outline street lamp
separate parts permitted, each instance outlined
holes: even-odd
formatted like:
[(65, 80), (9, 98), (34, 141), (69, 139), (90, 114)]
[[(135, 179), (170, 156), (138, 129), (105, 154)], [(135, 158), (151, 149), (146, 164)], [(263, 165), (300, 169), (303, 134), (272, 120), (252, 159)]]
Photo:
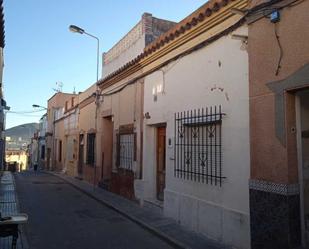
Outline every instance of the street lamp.
[(89, 36), (97, 40), (97, 75), (96, 80), (98, 83), (99, 75), (99, 38), (87, 32), (83, 29), (75, 25), (70, 25), (69, 28), (70, 31), (74, 33), (84, 34)]
[(42, 108), (46, 110), (47, 110), (47, 108), (36, 104), (33, 104), (32, 107), (35, 108)]
[[(98, 85), (97, 85), (99, 78), (99, 38), (89, 33), (88, 33), (83, 29), (75, 25), (70, 25), (69, 28), (70, 31), (74, 33), (85, 34), (97, 40), (97, 67), (96, 84), (96, 88), (97, 88), (94, 96), (96, 97), (96, 103), (95, 120), (95, 132), (97, 129), (97, 121), (98, 103), (97, 101), (99, 96), (98, 91)], [(96, 159), (95, 159), (93, 183), (93, 190), (95, 190), (96, 172)], [(97, 136), (96, 139), (95, 141), (97, 141)]]
[(85, 32), (83, 29), (75, 25), (70, 25), (69, 28), (70, 31), (73, 32), (79, 33), (82, 34)]

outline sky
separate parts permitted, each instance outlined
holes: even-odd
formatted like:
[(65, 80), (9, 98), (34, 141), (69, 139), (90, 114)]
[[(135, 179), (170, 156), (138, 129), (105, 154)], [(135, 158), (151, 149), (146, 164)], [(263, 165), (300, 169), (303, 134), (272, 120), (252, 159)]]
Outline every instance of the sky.
[[(24, 114), (17, 114), (12, 112), (27, 112), (36, 111), (31, 105), (35, 104), (47, 107), (47, 100), (55, 93), (56, 81), (63, 84), (62, 91), (69, 93), (83, 91), (96, 81), (96, 41), (87, 36), (69, 32), (68, 27), (73, 24), (83, 28), (87, 32), (96, 36), (100, 39), (100, 55), (108, 50), (139, 22), (143, 13), (147, 12), (156, 17), (178, 22), (180, 21), (206, 2), (206, 0), (52, 0), (4, 0), (5, 36), (4, 61), (5, 65), (3, 83), (5, 100), (10, 109), (6, 116), (6, 129), (25, 123), (38, 122), (44, 111)], [(101, 55), (100, 57), (100, 76), (101, 74)]]

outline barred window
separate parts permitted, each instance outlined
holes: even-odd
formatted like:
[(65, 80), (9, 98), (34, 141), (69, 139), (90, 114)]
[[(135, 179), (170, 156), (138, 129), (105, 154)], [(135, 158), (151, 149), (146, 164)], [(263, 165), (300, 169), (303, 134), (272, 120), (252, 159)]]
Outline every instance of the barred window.
[(174, 171), (175, 177), (183, 178), (188, 180), (202, 182), (208, 184), (221, 185), (224, 178), (222, 175), (222, 156), (221, 133), (222, 118), (224, 114), (221, 111), (221, 106), (215, 106), (213, 107), (175, 113), (175, 144), (174, 148), (175, 160)]
[(92, 134), (87, 134), (87, 164), (91, 165), (93, 166), (95, 162), (95, 133), (90, 133)]
[(118, 151), (119, 157), (119, 168), (127, 169), (128, 170), (132, 170), (133, 163), (134, 159), (134, 151), (135, 145), (134, 140), (134, 133), (130, 134), (119, 134), (119, 147)]
[(134, 126), (133, 124), (129, 124), (127, 125), (123, 125), (119, 127), (119, 133), (115, 136), (117, 136), (117, 153), (116, 164), (118, 168), (121, 168), (127, 170), (132, 170), (133, 168), (133, 162), (136, 161), (136, 134), (134, 131)]

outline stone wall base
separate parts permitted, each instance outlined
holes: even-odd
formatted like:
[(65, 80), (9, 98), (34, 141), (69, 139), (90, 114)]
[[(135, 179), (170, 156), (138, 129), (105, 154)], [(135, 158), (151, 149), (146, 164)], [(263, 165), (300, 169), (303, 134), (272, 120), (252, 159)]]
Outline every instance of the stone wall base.
[(300, 199), (298, 185), (279, 184), (255, 180), (250, 180), (250, 213), (251, 235), (251, 249), (273, 249), (277, 248), (284, 249), (289, 249), (296, 248), (301, 245), (301, 235), (300, 212)]

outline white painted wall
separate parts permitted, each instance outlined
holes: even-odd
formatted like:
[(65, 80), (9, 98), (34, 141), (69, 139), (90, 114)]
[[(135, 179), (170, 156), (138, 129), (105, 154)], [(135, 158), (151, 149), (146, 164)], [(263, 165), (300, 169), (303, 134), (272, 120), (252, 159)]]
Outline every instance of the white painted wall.
[[(151, 119), (145, 119), (144, 129), (143, 184), (144, 188), (143, 192), (144, 198), (155, 198), (156, 190), (156, 155), (155, 150), (156, 131), (155, 124), (162, 123), (167, 123), (167, 139), (171, 137), (174, 142), (174, 113), (176, 112), (217, 105), (222, 105), (222, 110), (226, 115), (223, 120), (222, 127), (222, 133), (223, 175), (227, 177), (224, 181), (222, 187), (181, 179), (174, 176), (174, 145), (170, 148), (166, 144), (166, 182), (164, 206), (164, 213), (180, 222), (184, 226), (227, 244), (240, 248), (250, 248), (249, 201), (248, 181), (250, 172), (249, 137), (248, 55), (241, 41), (232, 39), (230, 35), (223, 37), (211, 44), (176, 61), (172, 62), (161, 70), (146, 76), (145, 85), (144, 113), (149, 112)], [(247, 34), (247, 27), (242, 27), (232, 33)], [(162, 92), (157, 94), (157, 100), (155, 103), (153, 96), (154, 88)]]
[(134, 42), (129, 48), (124, 51), (123, 51), (114, 59), (108, 63), (103, 65), (102, 74), (103, 78), (108, 75), (119, 69), (119, 68), (123, 66), (127, 63), (134, 59), (140, 54), (142, 53), (145, 46), (145, 36), (144, 34)]

